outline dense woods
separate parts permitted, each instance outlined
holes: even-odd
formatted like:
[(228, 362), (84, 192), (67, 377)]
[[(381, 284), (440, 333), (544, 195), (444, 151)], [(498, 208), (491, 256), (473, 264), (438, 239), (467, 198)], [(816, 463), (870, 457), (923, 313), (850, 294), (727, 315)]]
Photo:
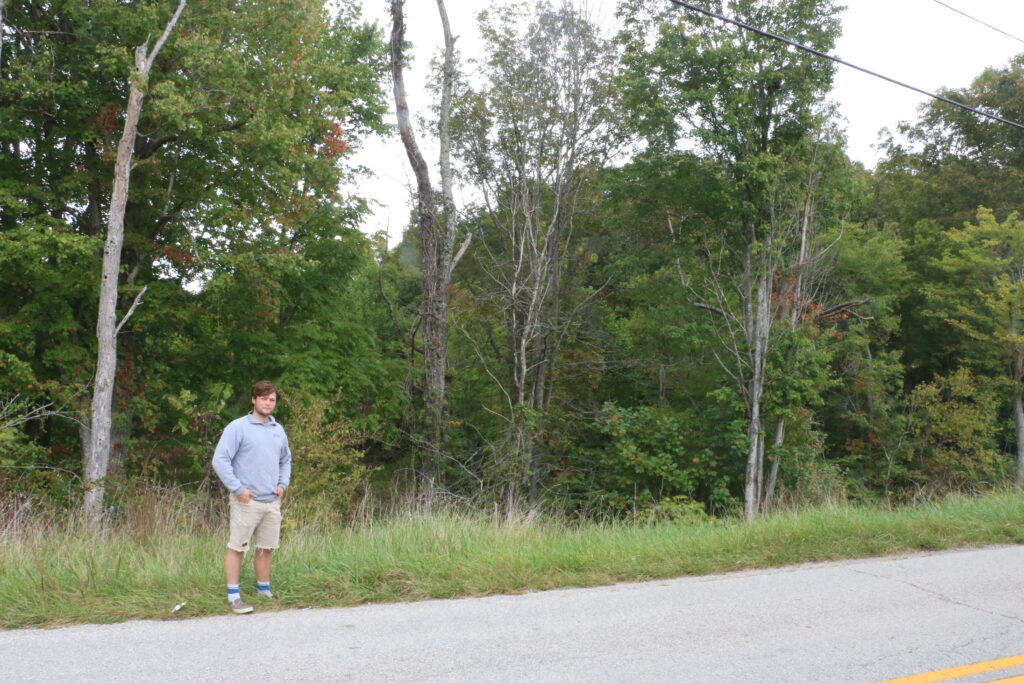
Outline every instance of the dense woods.
[[(145, 75), (136, 67), (136, 48), (155, 42), (179, 6), (169, 0), (12, 0), (0, 6), (0, 491), (61, 506), (81, 506), (89, 491), (106, 490), (109, 507), (123, 488), (139, 481), (215, 492), (208, 462), (223, 425), (247, 410), (250, 384), (269, 378), (284, 388), (278, 415), (292, 438), (297, 500), (326, 499), (343, 512), (364, 495), (457, 499), (504, 509), (550, 506), (580, 514), (658, 519), (710, 514), (753, 517), (775, 508), (844, 500), (901, 502), (1024, 483), (1024, 137), (1020, 130), (935, 101), (888, 139), (875, 170), (850, 160), (830, 93), (834, 63), (659, 0), (622, 0), (616, 35), (570, 2), (502, 3), (478, 17), (486, 54), (437, 62), (437, 101), (405, 120), (421, 140), (443, 141), (442, 183), (420, 183), (421, 200), (397, 246), (359, 230), (368, 202), (353, 153), (369, 135), (387, 134), (403, 60), (416, 53), (395, 28), (369, 25), (352, 0), (190, 0)], [(134, 134), (120, 254), (110, 456), (98, 483), (87, 477), (97, 371), (101, 266), (130, 91), (146, 94)], [(709, 7), (827, 53), (840, 35), (839, 7), (833, 0), (707, 0)], [(1024, 120), (1023, 56), (942, 95), (1012, 120)]]

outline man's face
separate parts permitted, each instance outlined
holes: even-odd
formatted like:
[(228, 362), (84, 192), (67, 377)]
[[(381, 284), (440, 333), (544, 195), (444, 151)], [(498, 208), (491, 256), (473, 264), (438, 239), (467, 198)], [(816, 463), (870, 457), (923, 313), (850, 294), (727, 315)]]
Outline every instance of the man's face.
[(266, 418), (271, 415), (276, 405), (277, 399), (276, 393), (272, 393), (267, 395), (252, 397), (252, 403), (254, 408), (254, 412), (262, 418)]

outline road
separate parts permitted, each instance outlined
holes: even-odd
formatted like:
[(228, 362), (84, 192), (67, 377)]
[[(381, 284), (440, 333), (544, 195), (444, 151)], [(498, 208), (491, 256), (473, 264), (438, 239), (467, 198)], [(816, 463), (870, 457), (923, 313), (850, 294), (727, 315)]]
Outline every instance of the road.
[[(510, 596), (220, 616), (199, 619), (0, 632), (0, 680), (9, 681), (345, 681), (754, 681), (870, 683), (1024, 654), (1024, 547), (1012, 546), (797, 566), (779, 569)], [(975, 683), (1024, 674), (1024, 656), (989, 665), (1000, 670), (963, 679)]]

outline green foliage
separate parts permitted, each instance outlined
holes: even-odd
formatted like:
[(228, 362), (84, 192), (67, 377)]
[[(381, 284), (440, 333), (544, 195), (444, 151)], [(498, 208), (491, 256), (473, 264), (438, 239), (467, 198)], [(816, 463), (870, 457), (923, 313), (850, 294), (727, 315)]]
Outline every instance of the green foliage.
[(864, 324), (852, 328), (836, 347), (840, 385), (832, 390), (827, 397), (826, 421), (831, 428), (829, 435), (830, 456), (846, 468), (848, 481), (858, 492), (874, 497), (866, 492), (889, 494), (893, 488), (906, 485), (906, 462), (909, 457), (911, 416), (903, 390), (904, 369), (898, 351), (883, 348), (873, 349), (872, 331)]
[[(779, 155), (813, 128), (814, 109), (822, 94), (828, 90), (835, 67), (831, 63), (697, 13), (676, 11), (675, 7), (647, 0), (626, 2), (620, 12), (626, 23), (621, 38), (624, 45), (626, 72), (622, 82), (631, 114), (648, 139), (663, 149), (671, 149), (686, 131), (718, 158), (755, 161), (756, 154)], [(729, 3), (729, 14), (739, 20), (791, 38), (828, 53), (840, 31), (836, 9), (831, 0), (790, 0), (780, 3), (740, 0)]]
[(629, 409), (607, 403), (592, 427), (598, 443), (574, 457), (567, 453), (566, 460), (577, 460), (577, 472), (566, 476), (566, 485), (616, 514), (630, 513), (653, 518), (667, 514), (684, 513), (687, 507), (679, 503), (684, 500), (699, 501), (714, 511), (729, 507), (733, 502), (730, 486), (734, 479), (728, 458), (723, 458), (704, 438), (697, 416), (670, 410), (644, 407)]
[[(750, 411), (751, 323), (759, 278), (767, 290), (769, 341), (761, 410), (768, 446), (766, 469), (779, 464), (776, 505), (793, 508), (845, 500), (908, 499), (948, 489), (983, 489), (1005, 481), (1024, 352), (1024, 235), (1020, 137), (945, 105), (929, 106), (876, 172), (848, 161), (825, 99), (834, 67), (825, 61), (655, 0), (627, 0), (621, 8), (625, 31), (613, 46), (572, 7), (543, 2), (488, 10), (482, 24), (491, 52), (479, 63), (481, 78), (460, 75), (453, 143), (463, 180), (494, 189), (489, 201), (460, 214), (473, 242), (454, 275), (450, 295), (448, 486), (477, 500), (537, 464), (539, 489), (579, 510), (685, 522), (730, 512), (741, 490)], [(247, 410), (251, 382), (270, 377), (285, 389), (281, 413), (297, 450), (293, 504), (311, 517), (325, 498), (332, 513), (344, 513), (375, 465), (385, 481), (408, 464), (421, 414), (420, 274), (414, 229), (394, 251), (356, 230), (367, 204), (344, 188), (358, 177), (349, 153), (365, 135), (384, 129), (386, 50), (379, 30), (362, 23), (354, 0), (324, 6), (316, 0), (193, 0), (157, 61), (148, 83), (129, 196), (119, 312), (146, 286), (146, 295), (119, 337), (117, 466), (126, 474), (176, 485), (210, 480), (209, 459), (224, 423)], [(80, 461), (79, 426), (94, 362), (97, 268), (134, 47), (153, 37), (174, 9), (166, 0), (22, 2), (5, 16), (0, 93), (0, 396), (19, 395), (26, 406), (57, 404), (65, 414), (0, 431), (0, 489), (38, 495), (55, 504), (73, 500)], [(832, 0), (739, 0), (711, 4), (738, 18), (828, 51), (838, 34), (838, 9)], [(955, 99), (1016, 116), (1024, 90), (1024, 57), (950, 93)], [(531, 338), (518, 336), (530, 291), (546, 296)], [(576, 118), (566, 72), (581, 66), (579, 92), (594, 106)], [(586, 139), (570, 173), (558, 145), (579, 133)], [(545, 275), (522, 279), (529, 255), (559, 263)], [(608, 162), (636, 134), (645, 140), (643, 153)], [(526, 247), (526, 224), (558, 227)], [(525, 351), (526, 376), (516, 377), (515, 350)], [(530, 433), (511, 454), (513, 425)], [(785, 423), (783, 445), (772, 447), (773, 426)], [(802, 230), (815, 234), (806, 254), (799, 249)], [(803, 300), (792, 293), (799, 274)]]
[(31, 467), (32, 463), (44, 456), (45, 450), (37, 444), (32, 442), (21, 428), (10, 428), (0, 429), (0, 468)]
[(366, 481), (368, 470), (363, 463), (364, 452), (359, 448), (366, 438), (356, 430), (350, 420), (334, 411), (326, 399), (309, 395), (290, 398), (290, 418), (286, 426), (293, 459), (293, 478), (288, 493), (289, 505), (293, 513), (301, 518), (314, 518), (320, 515), (330, 516), (349, 511), (355, 501), (355, 495)]
[(89, 378), (92, 360), (88, 347), (82, 344), (85, 328), (75, 303), (87, 297), (95, 297), (98, 278), (95, 256), (100, 241), (91, 237), (79, 235), (48, 222), (38, 226), (22, 225), (0, 232), (0, 280), (4, 283), (5, 295), (0, 302), (0, 392), (21, 393), (49, 393), (56, 399), (59, 393), (49, 384), (81, 382)]
[[(935, 221), (943, 227), (954, 227), (974, 219), (978, 206), (990, 207), (1000, 219), (1013, 212), (1024, 213), (1024, 186), (1022, 182), (1024, 149), (1015, 128), (1005, 125), (991, 125), (968, 111), (933, 100), (926, 106), (918, 122), (899, 127), (906, 140), (903, 144), (891, 138), (886, 145), (887, 157), (880, 165), (877, 187), (880, 202), (877, 208), (907, 227), (922, 219)], [(944, 90), (939, 94), (985, 111), (997, 112), (1013, 120), (1019, 120), (1024, 82), (1024, 58), (1018, 56), (1004, 67), (986, 69), (967, 87)]]
[[(173, 432), (180, 437), (181, 450), (173, 454), (177, 457), (164, 459), (167, 465), (187, 468), (187, 477), (193, 480), (206, 474), (206, 480), (213, 483), (209, 463), (223, 427), (221, 416), (235, 391), (227, 384), (214, 384), (201, 396), (189, 389), (183, 389), (176, 395), (168, 395), (166, 399), (174, 420)], [(140, 473), (148, 477), (162, 475), (166, 478), (183, 478), (183, 473), (170, 471), (159, 467), (160, 461), (144, 461), (140, 466)]]
[(835, 382), (830, 373), (832, 350), (824, 338), (827, 334), (811, 325), (806, 325), (795, 330), (784, 332), (775, 348), (770, 352), (767, 361), (765, 407), (774, 416), (790, 417), (795, 408), (806, 408), (823, 405), (823, 395)]
[(636, 511), (635, 518), (638, 523), (646, 524), (663, 522), (690, 523), (707, 523), (714, 519), (708, 515), (703, 504), (685, 495), (677, 495), (648, 504)]
[(925, 291), (931, 304), (931, 315), (940, 318), (964, 336), (963, 344), (973, 347), (966, 357), (970, 363), (993, 369), (1011, 365), (1013, 357), (1024, 349), (1024, 265), (1024, 224), (1013, 213), (1000, 223), (989, 209), (980, 208), (977, 214), (977, 222), (946, 232), (943, 252), (932, 261), (940, 277), (928, 284)]
[(910, 396), (913, 444), (913, 469), (906, 474), (927, 490), (989, 490), (1006, 482), (1010, 461), (996, 449), (995, 437), (998, 418), (998, 397), (993, 384), (974, 375), (963, 367), (950, 375), (917, 386)]
[(767, 458), (780, 461), (776, 495), (771, 504), (778, 509), (789, 510), (828, 506), (846, 503), (851, 485), (849, 473), (843, 465), (828, 458), (825, 449), (825, 434), (814, 424), (815, 413), (808, 409), (795, 408), (787, 416), (785, 441), (781, 447), (770, 448)]
[[(376, 29), (361, 22), (356, 2), (335, 3), (331, 14), (316, 0), (261, 0), (241, 4), (222, 0), (191, 1), (150, 73), (135, 152), (126, 216), (121, 312), (146, 285), (147, 293), (120, 338), (115, 415), (127, 471), (183, 479), (204, 473), (210, 437), (181, 431), (177, 419), (192, 406), (209, 420), (226, 406), (200, 397), (220, 396), (225, 384), (242, 393), (255, 379), (268, 376), (312, 384), (324, 395), (338, 392), (344, 372), (356, 379), (347, 407), (353, 416), (365, 416), (366, 406), (391, 383), (376, 347), (366, 273), (372, 257), (354, 226), (366, 204), (343, 195), (338, 187), (349, 177), (349, 153), (363, 135), (383, 130), (385, 47)], [(112, 179), (114, 148), (122, 127), (134, 48), (159, 33), (173, 9), (172, 3), (67, 0), (59, 3), (22, 3), (17, 13), (6, 15), (0, 105), (0, 278), (9, 294), (0, 305), (0, 389), (89, 404), (75, 390), (89, 381), (94, 361), (97, 267)], [(50, 420), (32, 435), (35, 441), (78, 467), (74, 430)], [(381, 433), (388, 414), (364, 420)], [(345, 298), (369, 302), (362, 306), (346, 305)], [(282, 354), (281, 338), (295, 354)]]
[(43, 402), (39, 394), (29, 396), (9, 395), (0, 398), (0, 491), (23, 495), (47, 504), (66, 505), (70, 499), (69, 493), (75, 488), (76, 481), (48, 464), (51, 454), (30, 431), (38, 435), (38, 426), (52, 406)]

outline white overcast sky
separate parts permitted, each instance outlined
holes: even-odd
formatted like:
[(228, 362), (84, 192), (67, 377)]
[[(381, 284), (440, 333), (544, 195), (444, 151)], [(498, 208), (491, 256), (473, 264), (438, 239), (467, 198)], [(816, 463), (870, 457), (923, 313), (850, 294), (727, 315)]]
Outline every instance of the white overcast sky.
[[(953, 11), (949, 6), (1024, 40), (1024, 0), (879, 0), (844, 0), (847, 8), (842, 14), (843, 34), (832, 54), (844, 60), (930, 92), (946, 87), (965, 87), (986, 68), (1005, 66), (1013, 56), (1024, 52), (1024, 44)], [(927, 97), (839, 64), (832, 96), (839, 104), (845, 121), (850, 156), (872, 168), (877, 160), (875, 145), (881, 128), (894, 129), (900, 121), (916, 119), (918, 107)], [(356, 159), (373, 171), (377, 177), (360, 183), (360, 193), (381, 203), (362, 228), (369, 233), (386, 230), (392, 244), (398, 240), (409, 215), (409, 188), (413, 178), (398, 138), (368, 141)], [(436, 0), (406, 0), (407, 37), (412, 43), (413, 66), (405, 72), (410, 107), (414, 114), (426, 111), (429, 102), (422, 88), (431, 56), (439, 49), (441, 32)], [(474, 15), (491, 4), (482, 0), (446, 0), (449, 17), (464, 59), (480, 49)], [(390, 33), (389, 0), (362, 0), (366, 18), (382, 25), (386, 38)], [(615, 0), (583, 0), (595, 17), (614, 27)], [(437, 157), (433, 149), (423, 149), (429, 161)]]

